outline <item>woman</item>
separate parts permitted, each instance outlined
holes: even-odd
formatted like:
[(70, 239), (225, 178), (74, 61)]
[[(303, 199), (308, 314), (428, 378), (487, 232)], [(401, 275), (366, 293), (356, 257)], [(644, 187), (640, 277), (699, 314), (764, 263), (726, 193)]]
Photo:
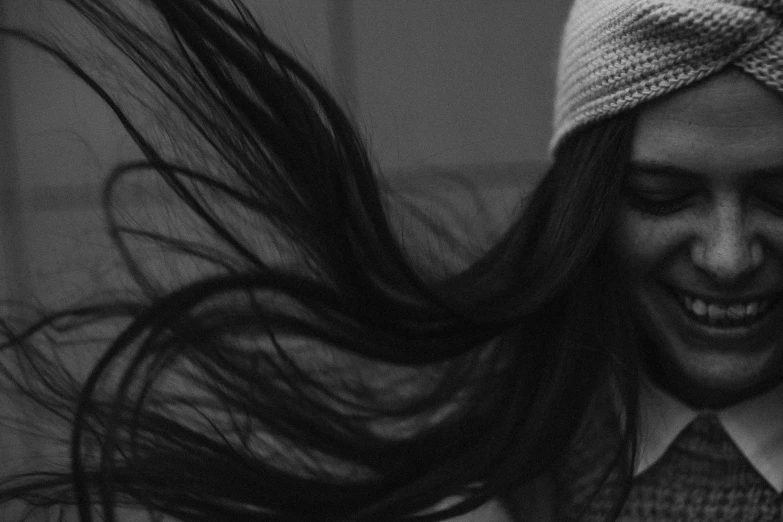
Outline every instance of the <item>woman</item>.
[(578, 493), (596, 483), (596, 472), (588, 468), (600, 460), (601, 437), (612, 431), (602, 426), (585, 429), (590, 435), (572, 449), (574, 463), (563, 466), (572, 477), (560, 479), (571, 505), (562, 512), (589, 520), (601, 519), (610, 509), (618, 491), (625, 502), (619, 520), (732, 520), (780, 516), (781, 477), (781, 379), (783, 364), (779, 295), (783, 274), (780, 253), (783, 237), (779, 198), (783, 107), (780, 82), (781, 2), (643, 2), (576, 2), (566, 29), (560, 65), (553, 149), (561, 151), (570, 144), (562, 139), (583, 125), (629, 113), (635, 118), (633, 136), (618, 171), (605, 170), (603, 174), (623, 176), (623, 192), (607, 237), (617, 262), (635, 325), (642, 380), (638, 409), (626, 399), (620, 414), (638, 419), (636, 461), (631, 481), (611, 477), (594, 498)]
[[(775, 469), (758, 469), (780, 452), (755, 435), (772, 433), (783, 350), (779, 327), (781, 278), (780, 152), (783, 139), (780, 71), (783, 5), (771, 0), (577, 0), (566, 28), (559, 77), (552, 166), (515, 224), (483, 257), (461, 272), (438, 279), (414, 264), (387, 222), (382, 199), (362, 144), (340, 109), (309, 74), (266, 38), (239, 4), (231, 12), (205, 0), (147, 1), (151, 21), (140, 28), (117, 4), (95, 0), (68, 0), (129, 60), (121, 65), (163, 101), (165, 139), (156, 141), (66, 54), (48, 46), (107, 100), (146, 155), (147, 162), (118, 167), (108, 185), (106, 203), (112, 234), (139, 289), (137, 294), (45, 316), (26, 330), (7, 322), (6, 372), (40, 411), (69, 429), (67, 467), (40, 469), (7, 482), (0, 498), (57, 507), (75, 505), (82, 521), (97, 516), (120, 520), (123, 506), (184, 520), (448, 520), (606, 520), (761, 519), (778, 514)], [(111, 204), (124, 178), (135, 173), (155, 174), (204, 228), (198, 241), (124, 225)], [(131, 246), (135, 240), (152, 240), (169, 256), (184, 256), (198, 268), (187, 281), (164, 281)], [(104, 333), (99, 360), (86, 377), (76, 376), (60, 362), (70, 350), (83, 350), (95, 329)], [(749, 417), (764, 420), (742, 438)]]

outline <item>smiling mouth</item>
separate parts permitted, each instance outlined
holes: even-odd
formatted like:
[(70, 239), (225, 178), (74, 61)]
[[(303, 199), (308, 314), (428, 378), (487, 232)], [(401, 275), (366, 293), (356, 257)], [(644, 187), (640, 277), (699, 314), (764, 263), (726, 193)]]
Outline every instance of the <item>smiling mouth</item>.
[(714, 328), (748, 328), (763, 319), (778, 300), (770, 298), (760, 300), (731, 303), (713, 303), (698, 297), (676, 291), (675, 295), (689, 317), (697, 323)]

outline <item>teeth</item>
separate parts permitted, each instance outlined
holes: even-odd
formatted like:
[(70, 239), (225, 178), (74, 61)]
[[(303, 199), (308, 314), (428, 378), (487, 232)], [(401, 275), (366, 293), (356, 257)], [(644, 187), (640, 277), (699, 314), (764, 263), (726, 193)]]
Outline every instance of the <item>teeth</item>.
[(707, 314), (708, 308), (707, 304), (703, 301), (698, 299), (693, 300), (693, 305), (692, 310), (696, 315), (700, 316), (704, 316)]
[(742, 321), (746, 323), (756, 319), (768, 309), (770, 305), (770, 300), (732, 304), (727, 306), (714, 303), (708, 303), (703, 300), (682, 294), (682, 301), (686, 308), (698, 318), (710, 324), (720, 323), (725, 325), (729, 325), (734, 322), (738, 322)]
[(746, 306), (742, 305), (733, 305), (728, 308), (727, 315), (730, 319), (738, 319), (742, 318), (746, 316)]
[(708, 315), (711, 320), (722, 319), (726, 317), (727, 313), (727, 309), (718, 305), (710, 304), (708, 307)]

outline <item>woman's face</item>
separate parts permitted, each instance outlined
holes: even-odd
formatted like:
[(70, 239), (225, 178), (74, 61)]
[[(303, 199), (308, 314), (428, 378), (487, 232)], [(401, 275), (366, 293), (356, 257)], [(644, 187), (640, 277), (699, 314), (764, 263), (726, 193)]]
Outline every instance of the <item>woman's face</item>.
[(614, 230), (615, 248), (626, 271), (640, 321), (653, 342), (650, 354), (652, 376), (665, 387), (694, 406), (720, 406), (735, 402), (783, 379), (783, 159), (783, 99), (744, 74), (730, 71), (668, 97), (640, 112), (624, 199)]

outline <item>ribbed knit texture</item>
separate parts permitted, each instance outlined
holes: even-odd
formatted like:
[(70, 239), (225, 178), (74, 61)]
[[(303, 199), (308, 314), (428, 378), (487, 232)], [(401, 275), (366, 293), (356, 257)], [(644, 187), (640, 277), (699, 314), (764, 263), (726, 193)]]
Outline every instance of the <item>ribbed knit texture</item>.
[(775, 90), (783, 94), (783, 0), (575, 0), (566, 25), (561, 45), (556, 92), (553, 136), (550, 145), (552, 153), (566, 136), (577, 128), (630, 109), (707, 77), (733, 64)]
[[(622, 522), (651, 521), (672, 522), (698, 521), (741, 522), (782, 520), (781, 498), (748, 462), (728, 436), (714, 415), (701, 415), (683, 430), (660, 460), (635, 479), (618, 521)], [(564, 502), (559, 516), (565, 519), (595, 522), (605, 520), (620, 489), (616, 474), (612, 476), (603, 489), (594, 497), (590, 498), (589, 493), (594, 490), (598, 475), (594, 466), (596, 462), (606, 462), (606, 456), (596, 456), (596, 452), (610, 449), (605, 441), (613, 438), (604, 436), (604, 441), (593, 439), (595, 447), (589, 449), (582, 443), (560, 474), (562, 499), (572, 494), (574, 500)], [(597, 437), (606, 426), (596, 426), (592, 436)], [(586, 453), (595, 459), (592, 467), (585, 458)]]

